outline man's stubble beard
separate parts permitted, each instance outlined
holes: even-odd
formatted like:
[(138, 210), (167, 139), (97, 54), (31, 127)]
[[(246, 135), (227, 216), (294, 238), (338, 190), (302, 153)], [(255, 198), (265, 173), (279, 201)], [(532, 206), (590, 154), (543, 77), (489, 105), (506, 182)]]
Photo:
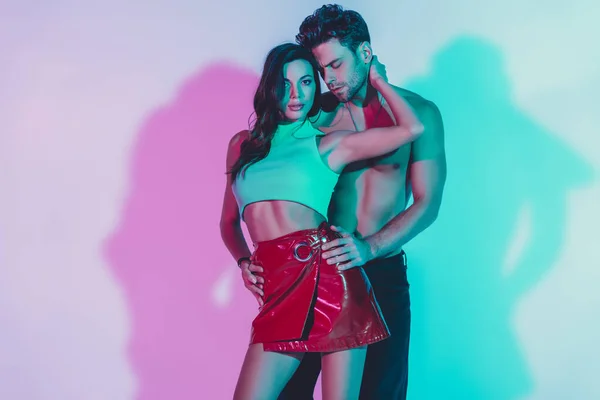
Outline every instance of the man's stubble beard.
[[(367, 85), (368, 75), (368, 71), (363, 72), (361, 77), (361, 71), (355, 71), (348, 83), (348, 89), (347, 94), (344, 99), (337, 98), (341, 103), (346, 103), (354, 99), (359, 91)], [(355, 86), (350, 84), (356, 82)]]

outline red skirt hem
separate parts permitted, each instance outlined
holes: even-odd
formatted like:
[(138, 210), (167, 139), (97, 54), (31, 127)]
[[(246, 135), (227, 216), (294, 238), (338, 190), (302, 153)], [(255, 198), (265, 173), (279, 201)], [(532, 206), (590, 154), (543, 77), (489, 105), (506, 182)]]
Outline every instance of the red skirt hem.
[(264, 351), (281, 352), (333, 352), (357, 348), (375, 343), (386, 339), (391, 336), (388, 332), (383, 331), (378, 334), (369, 333), (364, 335), (333, 339), (321, 342), (301, 341), (274, 342), (266, 343), (262, 343)]

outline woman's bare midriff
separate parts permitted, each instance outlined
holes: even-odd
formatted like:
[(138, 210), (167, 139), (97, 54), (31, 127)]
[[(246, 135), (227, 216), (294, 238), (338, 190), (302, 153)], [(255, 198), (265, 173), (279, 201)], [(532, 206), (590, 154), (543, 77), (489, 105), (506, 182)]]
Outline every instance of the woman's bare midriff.
[(303, 230), (317, 228), (322, 222), (326, 221), (325, 217), (311, 208), (295, 202), (275, 200), (277, 201), (263, 201), (247, 205), (244, 211), (244, 220), (253, 243), (270, 240), (298, 231)]

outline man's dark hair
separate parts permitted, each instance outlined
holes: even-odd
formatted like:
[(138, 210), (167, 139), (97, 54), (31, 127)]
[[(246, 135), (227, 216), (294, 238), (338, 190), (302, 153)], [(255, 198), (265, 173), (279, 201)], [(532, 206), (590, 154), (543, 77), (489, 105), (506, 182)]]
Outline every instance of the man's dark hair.
[(370, 42), (370, 36), (366, 22), (358, 12), (350, 10), (344, 10), (342, 6), (335, 4), (324, 5), (305, 18), (300, 27), (296, 39), (297, 43), (306, 48), (311, 50), (315, 47), (323, 43), (335, 38), (344, 46), (354, 52), (362, 42)]

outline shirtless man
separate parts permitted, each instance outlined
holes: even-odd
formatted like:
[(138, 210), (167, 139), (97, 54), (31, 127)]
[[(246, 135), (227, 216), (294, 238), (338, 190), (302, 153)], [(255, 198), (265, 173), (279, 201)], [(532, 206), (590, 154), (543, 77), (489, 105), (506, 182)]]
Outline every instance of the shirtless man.
[[(324, 257), (331, 263), (341, 263), (346, 268), (363, 267), (371, 282), (384, 317), (392, 334), (390, 338), (368, 347), (360, 398), (366, 400), (393, 400), (406, 398), (408, 378), (408, 356), (411, 314), (406, 258), (402, 246), (434, 222), (440, 207), (446, 175), (443, 123), (438, 108), (431, 102), (407, 90), (396, 88), (414, 110), (426, 129), (419, 139), (385, 156), (348, 166), (342, 173), (333, 195), (328, 215), (330, 223), (343, 234), (342, 238), (323, 245)], [(373, 56), (367, 24), (359, 14), (336, 5), (328, 5), (320, 8), (305, 19), (296, 38), (299, 44), (311, 49), (321, 67), (321, 74), (330, 91), (323, 97), (323, 112), (315, 125), (325, 133), (341, 130), (359, 131), (367, 128), (394, 124), (392, 113), (368, 82), (369, 63)], [(320, 355), (315, 353), (305, 356), (296, 373), (279, 398), (281, 400), (311, 400), (320, 370)], [(241, 266), (245, 286), (254, 293), (261, 305), (262, 286), (261, 268), (244, 262)], [(407, 209), (411, 192), (414, 201)]]

